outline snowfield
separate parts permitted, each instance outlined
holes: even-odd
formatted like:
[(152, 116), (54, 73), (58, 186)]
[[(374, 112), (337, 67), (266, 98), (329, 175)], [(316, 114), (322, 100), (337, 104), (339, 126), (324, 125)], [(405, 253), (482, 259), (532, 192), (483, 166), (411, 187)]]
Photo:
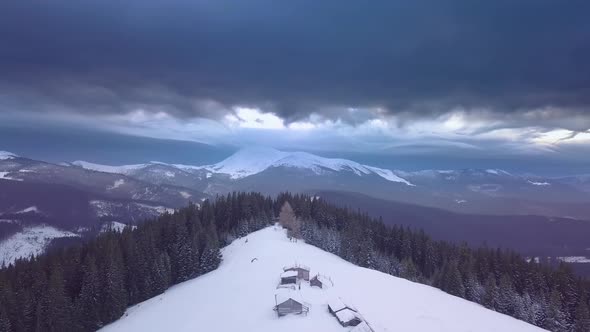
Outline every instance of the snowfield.
[[(288, 240), (283, 229), (273, 226), (241, 238), (222, 250), (223, 262), (217, 270), (195, 279), (176, 285), (163, 294), (129, 308), (123, 318), (103, 328), (102, 332), (119, 331), (209, 331), (230, 332), (237, 331), (270, 332), (278, 331), (285, 332), (351, 332), (351, 327), (342, 327), (328, 311), (327, 302), (337, 296), (358, 310), (375, 332), (395, 331), (406, 332), (416, 331), (425, 332), (530, 332), (543, 330), (529, 324), (484, 308), (478, 305), (447, 294), (437, 289), (353, 265), (336, 256), (302, 242), (294, 243)], [(308, 315), (290, 315), (278, 318), (274, 311), (276, 288), (283, 267), (294, 263), (304, 264), (311, 268), (311, 276), (319, 273), (332, 279), (334, 286), (324, 290), (303, 283), (298, 296), (311, 306)]]
[(133, 165), (113, 166), (104, 165), (98, 164), (82, 161), (75, 161), (70, 164), (86, 169), (101, 172), (109, 173), (113, 173), (127, 175), (131, 174), (135, 171), (146, 167), (150, 164), (137, 164)]
[(77, 237), (81, 235), (67, 231), (61, 230), (54, 227), (45, 225), (38, 225), (40, 226), (27, 227), (21, 232), (15, 234), (0, 242), (0, 265), (13, 263), (17, 258), (27, 258), (33, 255), (37, 255), (42, 254), (53, 239), (67, 237)]

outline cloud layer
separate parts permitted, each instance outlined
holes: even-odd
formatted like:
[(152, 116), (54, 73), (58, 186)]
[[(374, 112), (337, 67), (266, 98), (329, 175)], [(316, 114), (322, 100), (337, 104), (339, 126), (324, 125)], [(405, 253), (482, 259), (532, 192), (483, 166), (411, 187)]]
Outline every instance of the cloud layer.
[[(536, 150), (551, 154), (567, 141), (568, 147), (589, 144), (590, 117), (590, 2), (582, 0), (560, 2), (551, 0), (489, 1), (452, 0), (302, 1), (281, 2), (266, 0), (238, 1), (216, 0), (170, 1), (108, 0), (92, 2), (5, 1), (0, 4), (0, 108), (4, 121), (27, 118), (31, 121), (64, 121), (145, 136), (175, 138), (227, 144), (257, 143), (270, 139), (283, 146), (303, 146), (320, 141), (323, 149), (351, 149), (383, 152), (394, 148), (418, 152), (430, 149), (493, 149), (497, 154)], [(272, 130), (286, 131), (278, 140)]]
[(126, 112), (135, 108), (164, 110), (179, 116), (213, 116), (231, 105), (254, 106), (272, 111), (286, 119), (300, 119), (313, 112), (336, 117), (341, 107), (378, 107), (388, 112), (418, 115), (445, 112), (455, 107), (482, 108), (504, 113), (517, 112), (551, 106), (583, 113), (590, 101), (590, 36), (590, 2), (574, 0), (563, 3), (549, 0), (495, 1), (374, 1), (367, 3), (356, 1), (303, 1), (279, 3), (275, 1), (123, 1), (106, 0), (98, 2), (60, 2), (24, 1), (2, 3), (0, 14), (0, 64), (5, 102), (28, 109), (63, 107), (85, 112)]

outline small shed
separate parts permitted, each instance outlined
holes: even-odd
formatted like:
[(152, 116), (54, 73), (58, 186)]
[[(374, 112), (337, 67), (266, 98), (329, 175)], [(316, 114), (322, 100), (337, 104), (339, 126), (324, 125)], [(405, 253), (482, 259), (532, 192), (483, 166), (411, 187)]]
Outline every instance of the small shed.
[(308, 281), (310, 280), (310, 268), (306, 266), (297, 264), (289, 266), (286, 266), (282, 269), (286, 272), (287, 271), (295, 271), (298, 273), (297, 278), (302, 279)]
[(297, 282), (298, 272), (296, 271), (286, 271), (281, 274), (281, 280), (280, 284), (283, 285), (292, 284), (296, 284)]
[(350, 310), (354, 312), (357, 312), (356, 308), (350, 305), (345, 304), (343, 300), (339, 297), (333, 297), (328, 300), (328, 306), (329, 312), (335, 315), (338, 312), (346, 309)]
[(309, 306), (305, 304), (303, 300), (298, 296), (298, 293), (294, 292), (280, 292), (275, 295), (275, 305), (274, 309), (279, 317), (284, 316), (290, 314), (306, 314), (309, 310)]
[(372, 328), (364, 321), (362, 322), (350, 330), (350, 332), (374, 332)]
[(319, 275), (314, 276), (310, 281), (310, 286), (315, 286), (321, 288), (328, 288), (333, 286), (333, 282), (332, 281), (329, 277), (318, 274)]
[(362, 321), (362, 320), (355, 311), (351, 310), (352, 309), (345, 308), (335, 313), (335, 315), (341, 325), (345, 327), (351, 326), (355, 326), (359, 325)]

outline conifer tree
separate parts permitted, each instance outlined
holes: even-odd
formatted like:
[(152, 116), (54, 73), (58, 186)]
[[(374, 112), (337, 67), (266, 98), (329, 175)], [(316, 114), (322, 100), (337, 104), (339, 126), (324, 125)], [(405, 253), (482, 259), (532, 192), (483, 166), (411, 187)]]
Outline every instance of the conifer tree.
[(585, 332), (590, 331), (590, 311), (585, 297), (582, 297), (579, 302), (576, 308), (575, 317), (575, 321), (573, 331), (576, 332)]
[(567, 326), (565, 314), (564, 314), (562, 305), (561, 294), (556, 290), (558, 289), (553, 289), (552, 293), (551, 293), (548, 311), (547, 317), (545, 323), (545, 327), (551, 331), (556, 332), (567, 332)]
[(86, 256), (83, 268), (84, 271), (82, 289), (81, 287), (80, 296), (77, 302), (77, 307), (80, 312), (79, 317), (82, 327), (86, 330), (95, 330), (101, 327), (102, 325), (100, 318), (99, 308), (101, 307), (100, 298), (100, 285), (98, 273), (94, 257), (90, 255)]
[(120, 317), (124, 312), (127, 305), (127, 293), (124, 282), (124, 268), (122, 264), (121, 250), (115, 241), (115, 234), (109, 234), (105, 236), (105, 242), (104, 253), (102, 253), (102, 260), (101, 268), (102, 272), (101, 277), (101, 322), (110, 322)]
[(5, 303), (0, 302), (0, 332), (11, 332), (12, 328), (11, 324), (5, 304)]
[(58, 264), (52, 271), (49, 282), (49, 287), (47, 291), (46, 301), (44, 304), (45, 315), (44, 326), (47, 331), (53, 331), (58, 332), (72, 329), (74, 321), (72, 315), (72, 307), (70, 301), (66, 296), (64, 288), (64, 281), (61, 267)]
[(494, 274), (491, 272), (486, 280), (485, 287), (485, 294), (483, 302), (484, 306), (488, 308), (493, 310), (497, 310), (498, 290)]

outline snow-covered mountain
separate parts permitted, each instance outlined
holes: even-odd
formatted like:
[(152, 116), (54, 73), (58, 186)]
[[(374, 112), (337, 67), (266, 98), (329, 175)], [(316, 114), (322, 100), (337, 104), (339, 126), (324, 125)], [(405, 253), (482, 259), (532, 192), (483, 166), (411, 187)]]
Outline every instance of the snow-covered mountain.
[(0, 258), (8, 263), (13, 261), (16, 257), (25, 257), (43, 252), (49, 245), (53, 245), (57, 242), (69, 242), (58, 239), (77, 236), (98, 230), (105, 223), (138, 223), (186, 205), (191, 201), (199, 202), (205, 195), (199, 190), (147, 181), (116, 173), (94, 171), (69, 165), (59, 165), (25, 158), (12, 153), (1, 151), (0, 159)]
[[(407, 181), (390, 170), (364, 165), (350, 160), (333, 158), (327, 158), (304, 152), (285, 152), (270, 148), (255, 147), (241, 149), (221, 162), (211, 165), (197, 166), (154, 162), (143, 164), (116, 166), (110, 166), (91, 163), (83, 161), (76, 161), (71, 164), (84, 168), (97, 171), (130, 175), (137, 175), (141, 171), (157, 165), (174, 168), (187, 172), (194, 173), (200, 171), (205, 171), (210, 174), (204, 177), (210, 177), (214, 174), (225, 175), (234, 180), (240, 179), (258, 174), (272, 168), (282, 167), (310, 171), (316, 175), (320, 175), (330, 172), (349, 172), (358, 176), (367, 175), (376, 175), (388, 181), (412, 185)], [(174, 171), (162, 171), (162, 176), (170, 178), (176, 176)]]
[(0, 151), (0, 160), (4, 160), (13, 159), (17, 157), (19, 157), (15, 154), (10, 152), (4, 151)]
[[(397, 331), (411, 332), (416, 331), (465, 332), (469, 331), (488, 332), (506, 331), (521, 332), (544, 331), (539, 328), (427, 286), (415, 283), (372, 270), (358, 267), (322, 250), (301, 242), (290, 242), (281, 228), (273, 226), (251, 234), (246, 238), (240, 238), (222, 250), (223, 262), (218, 269), (203, 276), (172, 287), (163, 294), (129, 308), (123, 318), (103, 328), (103, 332), (118, 331), (217, 331), (222, 332), (245, 331), (259, 332), (274, 331), (346, 332), (353, 331), (353, 327), (342, 327), (333, 315), (329, 313), (327, 303), (335, 298), (340, 298), (349, 305), (354, 307), (374, 332)], [(310, 266), (312, 276), (318, 273), (331, 279), (334, 285), (326, 289), (312, 288), (304, 281), (299, 289), (287, 291), (288, 296), (300, 299), (309, 307), (308, 315), (289, 315), (278, 318), (274, 310), (276, 293), (284, 293), (284, 289), (276, 290), (283, 267), (294, 263)]]
[(188, 188), (213, 196), (234, 191), (258, 191), (272, 195), (284, 191), (312, 193), (316, 191), (332, 190), (355, 192), (385, 199), (451, 210), (464, 213), (503, 214), (532, 214), (581, 218), (587, 218), (590, 212), (587, 202), (590, 197), (589, 191), (584, 190), (584, 186), (570, 179), (549, 178), (531, 175), (524, 175), (493, 168), (475, 169), (404, 171), (379, 168), (344, 159), (327, 158), (304, 152), (287, 152), (269, 148), (252, 147), (240, 150), (224, 160), (212, 165), (187, 165), (152, 162), (144, 164), (117, 166), (107, 166), (78, 161), (71, 164), (82, 168), (125, 175), (150, 183)]
[(243, 149), (219, 163), (205, 168), (213, 172), (218, 173), (227, 174), (233, 179), (238, 179), (260, 173), (270, 168), (277, 167), (282, 167), (309, 170), (318, 175), (324, 174), (326, 172), (351, 172), (358, 176), (367, 175), (377, 175), (388, 181), (403, 183), (410, 186), (412, 184), (395, 174), (390, 170), (364, 165), (350, 160), (333, 158), (326, 158), (304, 152), (284, 152), (268, 148), (249, 148)]

